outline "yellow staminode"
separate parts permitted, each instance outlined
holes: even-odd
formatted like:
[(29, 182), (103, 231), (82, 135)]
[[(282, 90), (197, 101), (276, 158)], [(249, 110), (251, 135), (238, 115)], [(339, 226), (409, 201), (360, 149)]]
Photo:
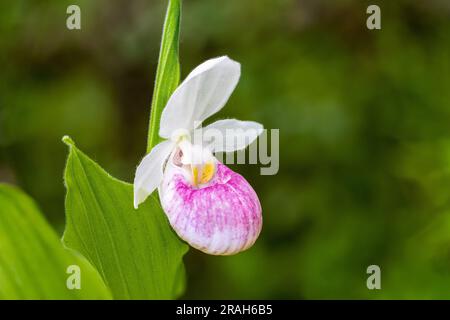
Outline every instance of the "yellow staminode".
[(215, 171), (215, 163), (213, 162), (208, 162), (199, 166), (192, 166), (193, 184), (195, 186), (208, 183), (213, 178)]

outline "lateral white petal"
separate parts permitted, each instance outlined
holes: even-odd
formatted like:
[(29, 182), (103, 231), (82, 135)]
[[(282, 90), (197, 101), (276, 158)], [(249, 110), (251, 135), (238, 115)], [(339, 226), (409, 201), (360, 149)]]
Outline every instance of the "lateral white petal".
[(221, 109), (226, 103), (236, 86), (240, 76), (240, 64), (225, 56), (209, 60), (196, 67), (173, 93), (163, 111), (161, 117), (159, 135), (164, 138), (169, 138), (174, 131), (181, 129), (194, 130), (194, 122), (201, 122)]
[(203, 143), (209, 147), (209, 149), (215, 152), (231, 152), (244, 149), (256, 139), (263, 131), (263, 126), (257, 122), (249, 121), (242, 121), (234, 119), (226, 119), (217, 121), (209, 125), (202, 129)]
[(137, 208), (139, 204), (143, 202), (159, 185), (163, 178), (163, 166), (165, 161), (173, 149), (175, 144), (171, 141), (164, 141), (155, 146), (151, 151), (151, 152), (144, 157), (137, 168), (134, 181), (134, 207)]

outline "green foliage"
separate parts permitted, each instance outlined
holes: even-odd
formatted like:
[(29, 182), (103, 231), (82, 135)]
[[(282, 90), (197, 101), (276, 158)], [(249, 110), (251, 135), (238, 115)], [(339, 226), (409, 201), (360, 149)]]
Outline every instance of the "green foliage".
[(65, 136), (64, 141), (70, 148), (65, 174), (65, 180), (67, 189), (66, 204), (66, 228), (63, 238), (65, 245), (81, 253), (97, 268), (116, 299), (163, 299), (174, 298), (182, 292), (184, 285), (184, 268), (181, 260), (188, 247), (181, 242), (170, 227), (157, 199), (150, 197), (137, 211), (133, 207), (133, 186), (110, 176), (98, 165), (79, 150), (69, 138)]
[[(43, 218), (37, 207), (31, 199), (17, 188), (0, 183), (0, 299), (109, 299), (111, 296), (107, 288), (96, 270), (81, 256), (64, 248), (55, 233)], [(69, 290), (66, 285), (67, 278), (71, 275), (66, 273), (67, 268), (72, 265), (80, 266), (81, 289)]]
[(162, 111), (171, 95), (178, 85), (180, 77), (180, 70), (178, 54), (179, 40), (179, 32), (181, 9), (181, 0), (170, 0), (166, 15), (163, 31), (158, 66), (156, 74), (156, 78), (152, 101), (148, 140), (147, 153), (159, 142), (159, 124)]
[[(123, 299), (163, 299), (174, 298), (183, 292), (185, 279), (182, 258), (187, 251), (187, 246), (181, 242), (171, 229), (157, 198), (152, 196), (137, 211), (133, 207), (133, 187), (108, 175), (103, 169), (81, 152), (69, 138), (65, 136), (64, 141), (69, 145), (70, 151), (65, 173), (67, 191), (66, 202), (66, 227), (63, 238), (65, 244), (85, 255), (97, 268), (113, 293), (114, 298)], [(170, 0), (168, 7), (163, 32), (152, 103), (148, 141), (148, 152), (158, 142), (159, 120), (164, 106), (179, 82), (180, 72), (178, 57), (179, 29), (181, 4), (179, 0)]]

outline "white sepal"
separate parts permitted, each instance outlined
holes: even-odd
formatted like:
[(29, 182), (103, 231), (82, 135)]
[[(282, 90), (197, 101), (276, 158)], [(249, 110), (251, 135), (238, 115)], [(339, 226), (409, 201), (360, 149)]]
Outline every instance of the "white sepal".
[(225, 56), (217, 58), (211, 59), (196, 67), (173, 93), (163, 111), (161, 117), (159, 135), (167, 139), (171, 137), (172, 133), (178, 129), (186, 129), (191, 131), (208, 117), (218, 112), (226, 103), (236, 86), (240, 76), (240, 64)]

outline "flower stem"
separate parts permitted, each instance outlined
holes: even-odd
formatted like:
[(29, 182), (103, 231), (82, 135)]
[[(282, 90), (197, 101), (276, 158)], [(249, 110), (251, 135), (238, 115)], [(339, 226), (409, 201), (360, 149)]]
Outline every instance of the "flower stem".
[(179, 50), (179, 35), (181, 12), (181, 0), (169, 0), (168, 6), (163, 29), (160, 51), (151, 108), (147, 147), (147, 154), (161, 140), (158, 133), (160, 120), (162, 111), (171, 95), (178, 85), (180, 77), (180, 70), (178, 54)]

